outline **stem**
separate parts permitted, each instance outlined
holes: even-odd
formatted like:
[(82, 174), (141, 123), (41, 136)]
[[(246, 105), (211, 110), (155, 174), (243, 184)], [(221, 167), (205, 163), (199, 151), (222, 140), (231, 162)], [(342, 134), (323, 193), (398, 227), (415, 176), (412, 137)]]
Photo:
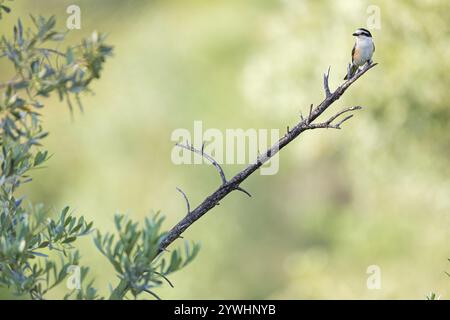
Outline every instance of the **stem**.
[(129, 286), (128, 282), (123, 279), (119, 282), (118, 286), (117, 286), (112, 292), (109, 299), (112, 300), (123, 300), (125, 296), (129, 290), (130, 289)]

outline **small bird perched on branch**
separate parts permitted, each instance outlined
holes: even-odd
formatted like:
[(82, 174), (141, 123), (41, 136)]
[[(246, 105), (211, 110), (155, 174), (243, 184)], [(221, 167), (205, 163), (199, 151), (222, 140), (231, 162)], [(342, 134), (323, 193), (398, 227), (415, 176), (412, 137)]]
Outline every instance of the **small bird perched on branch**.
[(372, 37), (371, 33), (366, 29), (362, 28), (358, 28), (353, 34), (356, 38), (355, 44), (352, 50), (352, 62), (349, 73), (345, 76), (344, 80), (353, 77), (358, 68), (362, 66), (367, 62), (371, 62), (372, 56), (375, 51), (375, 46)]

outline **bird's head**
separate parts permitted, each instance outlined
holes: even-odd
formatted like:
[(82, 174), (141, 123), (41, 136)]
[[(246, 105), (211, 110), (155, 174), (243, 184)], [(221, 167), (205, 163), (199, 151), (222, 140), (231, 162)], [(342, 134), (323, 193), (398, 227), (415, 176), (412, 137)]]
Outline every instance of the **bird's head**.
[(372, 38), (372, 36), (369, 30), (368, 30), (364, 28), (359, 28), (351, 35), (358, 37), (365, 37)]

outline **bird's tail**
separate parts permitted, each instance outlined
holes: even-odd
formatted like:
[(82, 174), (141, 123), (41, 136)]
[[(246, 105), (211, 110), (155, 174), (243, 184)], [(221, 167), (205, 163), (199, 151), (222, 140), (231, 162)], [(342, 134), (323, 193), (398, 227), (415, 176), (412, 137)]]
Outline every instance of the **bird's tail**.
[(344, 80), (348, 80), (350, 75), (350, 77), (351, 79), (357, 70), (359, 68), (356, 65), (352, 64), (350, 68), (350, 72), (348, 72), (346, 76), (345, 75)]

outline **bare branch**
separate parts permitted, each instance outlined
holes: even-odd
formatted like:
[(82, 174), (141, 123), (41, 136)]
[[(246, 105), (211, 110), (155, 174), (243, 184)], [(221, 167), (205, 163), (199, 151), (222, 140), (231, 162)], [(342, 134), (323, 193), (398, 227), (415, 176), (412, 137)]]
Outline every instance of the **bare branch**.
[(204, 152), (204, 144), (202, 145), (202, 149), (200, 150), (197, 149), (192, 145), (187, 144), (185, 145), (178, 143), (177, 142), (176, 146), (189, 150), (200, 155), (206, 159), (213, 164), (221, 176), (222, 184), (226, 184), (227, 182), (224, 171), (223, 170), (216, 160), (212, 157)]
[[(232, 191), (237, 190), (249, 194), (239, 186), (244, 181), (252, 174), (256, 171), (266, 162), (277, 153), (304, 132), (319, 125), (312, 123), (321, 115), (337, 100), (344, 94), (347, 89), (365, 73), (376, 65), (376, 63), (367, 63), (360, 71), (356, 73), (342, 84), (332, 93), (328, 96), (316, 107), (310, 106), (310, 113), (308, 117), (302, 120), (289, 130), (289, 132), (281, 138), (265, 152), (258, 155), (257, 161), (249, 165), (229, 180), (227, 181), (221, 168), (214, 159), (206, 157), (206, 155), (192, 147), (180, 145), (179, 146), (197, 153), (200, 153), (215, 165), (221, 175), (223, 184), (216, 190), (202, 201), (190, 214), (186, 216), (173, 227), (167, 234), (165, 238), (161, 241), (159, 251), (162, 252), (196, 221), (213, 208)], [(354, 107), (340, 111), (325, 122), (328, 126), (341, 115), (347, 112), (358, 110), (361, 107)], [(345, 118), (333, 127), (339, 127), (344, 122), (351, 118), (351, 115)]]
[(185, 200), (187, 209), (187, 214), (190, 214), (191, 210), (190, 212), (190, 204), (187, 196), (185, 192), (181, 189), (177, 187), (176, 190), (180, 192), (183, 196)]

